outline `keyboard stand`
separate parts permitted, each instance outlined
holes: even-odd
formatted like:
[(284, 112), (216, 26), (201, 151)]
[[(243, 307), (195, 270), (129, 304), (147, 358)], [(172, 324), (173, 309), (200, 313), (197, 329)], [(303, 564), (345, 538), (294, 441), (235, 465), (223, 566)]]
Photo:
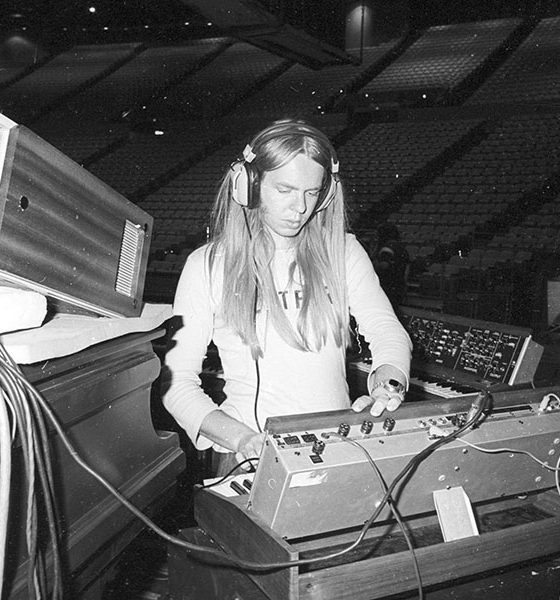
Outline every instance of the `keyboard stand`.
[[(560, 500), (556, 491), (548, 491), (525, 497), (499, 501), (474, 507), (476, 518), (482, 524), (480, 535), (443, 543), (436, 515), (421, 516), (404, 520), (415, 542), (415, 552), (425, 590), (429, 590), (429, 600), (445, 600), (451, 591), (457, 600), (468, 600), (479, 595), (489, 599), (505, 598), (502, 592), (509, 589), (509, 597), (527, 597), (544, 600), (555, 596), (560, 585)], [(391, 521), (374, 526), (367, 535), (363, 546), (345, 557), (304, 568), (286, 568), (264, 573), (220, 566), (198, 560), (193, 553), (173, 544), (169, 545), (169, 584), (170, 600), (201, 598), (209, 600), (240, 598), (247, 600), (372, 600), (399, 593), (414, 592), (417, 586), (411, 555), (397, 526)], [(285, 540), (277, 535), (246, 510), (247, 496), (224, 498), (210, 490), (200, 490), (195, 496), (195, 515), (199, 526), (181, 530), (178, 536), (188, 542), (218, 549), (252, 561), (267, 563), (327, 554), (342, 548), (355, 539), (356, 532), (334, 533), (317, 539)]]

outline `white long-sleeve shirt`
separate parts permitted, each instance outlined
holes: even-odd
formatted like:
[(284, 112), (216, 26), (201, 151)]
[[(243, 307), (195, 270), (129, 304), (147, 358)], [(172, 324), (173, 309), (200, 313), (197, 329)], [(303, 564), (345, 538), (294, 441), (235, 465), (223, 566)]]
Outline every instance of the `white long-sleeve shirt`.
[[(202, 389), (199, 376), (208, 345), (212, 339), (219, 352), (225, 381), (224, 391), (227, 398), (218, 409), (257, 430), (254, 409), (257, 386), (257, 371), (248, 346), (221, 320), (219, 306), (221, 299), (221, 277), (214, 277), (211, 287), (206, 258), (206, 246), (191, 253), (187, 260), (178, 283), (174, 304), (174, 315), (182, 317), (182, 326), (174, 335), (166, 356), (164, 372), (164, 405), (200, 451), (210, 447), (213, 443), (198, 432), (206, 416), (218, 407)], [(257, 405), (258, 421), (262, 428), (267, 417), (349, 408), (350, 403), (345, 367), (345, 348), (337, 346), (331, 335), (319, 351), (301, 351), (287, 344), (267, 319), (265, 310), (257, 315), (257, 332), (264, 356), (259, 359), (260, 382)], [(381, 363), (397, 367), (408, 379), (411, 346), (409, 337), (395, 315), (390, 303), (380, 285), (368, 255), (353, 235), (347, 234), (346, 239), (346, 271), (350, 311), (357, 321), (360, 332), (369, 344), (372, 357), (372, 374)], [(277, 250), (272, 266), (281, 302), (290, 321), (295, 324), (301, 297), (301, 288), (296, 276), (289, 286), (289, 267), (293, 259), (291, 251)]]

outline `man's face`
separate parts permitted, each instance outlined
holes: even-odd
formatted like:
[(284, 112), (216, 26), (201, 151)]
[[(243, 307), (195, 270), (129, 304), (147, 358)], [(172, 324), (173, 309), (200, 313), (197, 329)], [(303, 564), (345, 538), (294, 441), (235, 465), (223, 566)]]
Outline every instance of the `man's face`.
[(299, 234), (313, 213), (321, 192), (324, 173), (323, 166), (303, 154), (299, 154), (283, 166), (275, 170), (266, 172), (263, 177), (260, 190), (260, 205), (263, 212), (263, 220), (273, 237), (277, 247), (290, 245), (292, 239)]

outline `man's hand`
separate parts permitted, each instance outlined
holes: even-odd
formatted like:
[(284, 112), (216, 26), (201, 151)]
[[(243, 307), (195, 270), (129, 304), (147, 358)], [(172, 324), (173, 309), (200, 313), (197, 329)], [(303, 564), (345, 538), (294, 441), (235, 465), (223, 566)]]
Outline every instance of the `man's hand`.
[(237, 447), (237, 458), (243, 460), (250, 458), (259, 458), (264, 444), (265, 434), (261, 433), (251, 432), (241, 438)]
[(376, 417), (381, 415), (384, 410), (394, 411), (399, 407), (403, 400), (403, 396), (399, 393), (395, 392), (390, 392), (383, 387), (376, 387), (371, 393), (371, 395), (364, 395), (357, 398), (352, 405), (352, 409), (356, 412), (362, 412), (366, 407), (371, 406), (370, 411), (371, 415)]

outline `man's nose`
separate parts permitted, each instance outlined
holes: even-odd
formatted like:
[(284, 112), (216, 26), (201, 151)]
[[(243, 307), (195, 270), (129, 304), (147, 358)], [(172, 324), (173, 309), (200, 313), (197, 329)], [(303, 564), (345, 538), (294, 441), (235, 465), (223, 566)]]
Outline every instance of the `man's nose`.
[(292, 208), (296, 213), (302, 214), (306, 212), (307, 203), (306, 198), (305, 192), (294, 191), (292, 199)]

